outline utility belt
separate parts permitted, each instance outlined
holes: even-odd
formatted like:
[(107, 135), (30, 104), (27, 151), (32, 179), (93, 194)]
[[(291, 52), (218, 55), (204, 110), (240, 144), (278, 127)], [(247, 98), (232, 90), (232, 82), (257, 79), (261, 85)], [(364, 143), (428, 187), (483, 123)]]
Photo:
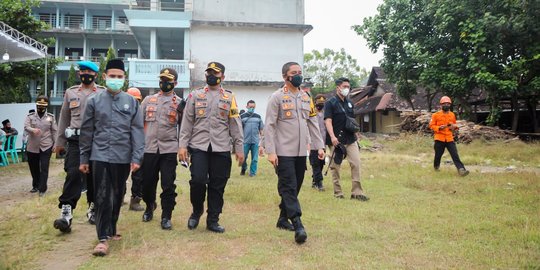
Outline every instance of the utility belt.
[(65, 129), (65, 135), (67, 139), (78, 139), (78, 138), (80, 135), (80, 129), (76, 128), (71, 128), (69, 127)]

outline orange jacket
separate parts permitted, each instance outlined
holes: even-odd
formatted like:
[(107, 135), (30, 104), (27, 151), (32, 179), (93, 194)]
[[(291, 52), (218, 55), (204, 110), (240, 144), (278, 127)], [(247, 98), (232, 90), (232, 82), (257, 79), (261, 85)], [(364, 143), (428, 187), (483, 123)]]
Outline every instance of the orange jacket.
[[(456, 124), (456, 118), (454, 112), (448, 112), (446, 113), (442, 111), (438, 111), (432, 115), (431, 121), (429, 126), (434, 132), (434, 140), (445, 142), (450, 142), (454, 141), (452, 130), (448, 127), (441, 129), (439, 127), (443, 125), (446, 126), (449, 124)], [(457, 130), (457, 125), (456, 128)]]

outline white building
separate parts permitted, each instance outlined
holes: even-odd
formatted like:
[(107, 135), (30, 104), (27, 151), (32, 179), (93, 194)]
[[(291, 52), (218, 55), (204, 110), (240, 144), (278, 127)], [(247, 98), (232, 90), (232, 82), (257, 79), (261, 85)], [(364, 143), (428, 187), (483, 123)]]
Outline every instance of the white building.
[(250, 99), (257, 101), (257, 111), (264, 116), (266, 101), (272, 92), (282, 85), (281, 66), (290, 61), (303, 62), (303, 36), (313, 28), (304, 24), (304, 0), (107, 0), (42, 0), (42, 5), (34, 10), (34, 15), (52, 27), (42, 35), (56, 38), (56, 44), (49, 49), (49, 54), (67, 60), (59, 65), (49, 84), (52, 105), (61, 105), (69, 70), (72, 64), (81, 59), (99, 61), (100, 55), (104, 56), (109, 46), (113, 47), (119, 56), (126, 60), (129, 71), (130, 84), (141, 89), (144, 95), (158, 90), (158, 71), (164, 67), (173, 67), (179, 72), (179, 82), (176, 92), (182, 95), (190, 88), (201, 87), (204, 83), (204, 69), (209, 61), (219, 61), (226, 66), (224, 87), (235, 92), (241, 110)]

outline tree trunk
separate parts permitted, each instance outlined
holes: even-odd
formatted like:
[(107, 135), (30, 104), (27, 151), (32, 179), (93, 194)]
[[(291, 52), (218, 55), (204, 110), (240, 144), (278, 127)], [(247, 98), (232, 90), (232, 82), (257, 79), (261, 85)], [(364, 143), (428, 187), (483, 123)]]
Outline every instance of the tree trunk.
[(538, 120), (536, 110), (537, 105), (537, 101), (534, 99), (532, 99), (527, 102), (527, 106), (531, 116), (532, 128), (532, 132), (536, 133), (540, 133), (540, 128), (538, 124)]
[(513, 112), (512, 127), (512, 131), (515, 132), (517, 131), (519, 119), (519, 104), (518, 99), (517, 92), (515, 92), (512, 94), (512, 98), (511, 100)]

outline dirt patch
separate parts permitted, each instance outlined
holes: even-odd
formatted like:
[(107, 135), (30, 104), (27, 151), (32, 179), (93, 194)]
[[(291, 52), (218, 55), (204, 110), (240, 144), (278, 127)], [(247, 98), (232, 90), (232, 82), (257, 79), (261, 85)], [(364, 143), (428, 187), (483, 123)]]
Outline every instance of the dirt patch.
[[(39, 259), (35, 263), (39, 269), (75, 269), (86, 261), (91, 258), (91, 253), (96, 237), (96, 233), (95, 226), (88, 224), (85, 219), (75, 218), (72, 231), (69, 235), (58, 232), (58, 237), (62, 238), (59, 243), (54, 245), (51, 250), (39, 255)], [(0, 203), (4, 206), (13, 206), (35, 198), (37, 194), (28, 192), (31, 188), (32, 179), (26, 163), (9, 166), (19, 166), (17, 168), (13, 167), (11, 175), (6, 174), (0, 177)], [(65, 177), (63, 173), (63, 160), (51, 160), (48, 183), (48, 190), (46, 196), (56, 196), (57, 192), (62, 190)], [(50, 215), (50, 226), (52, 227), (53, 221), (56, 217), (56, 210), (54, 215)], [(80, 199), (86, 202), (84, 194)], [(56, 203), (50, 206), (56, 208)]]

